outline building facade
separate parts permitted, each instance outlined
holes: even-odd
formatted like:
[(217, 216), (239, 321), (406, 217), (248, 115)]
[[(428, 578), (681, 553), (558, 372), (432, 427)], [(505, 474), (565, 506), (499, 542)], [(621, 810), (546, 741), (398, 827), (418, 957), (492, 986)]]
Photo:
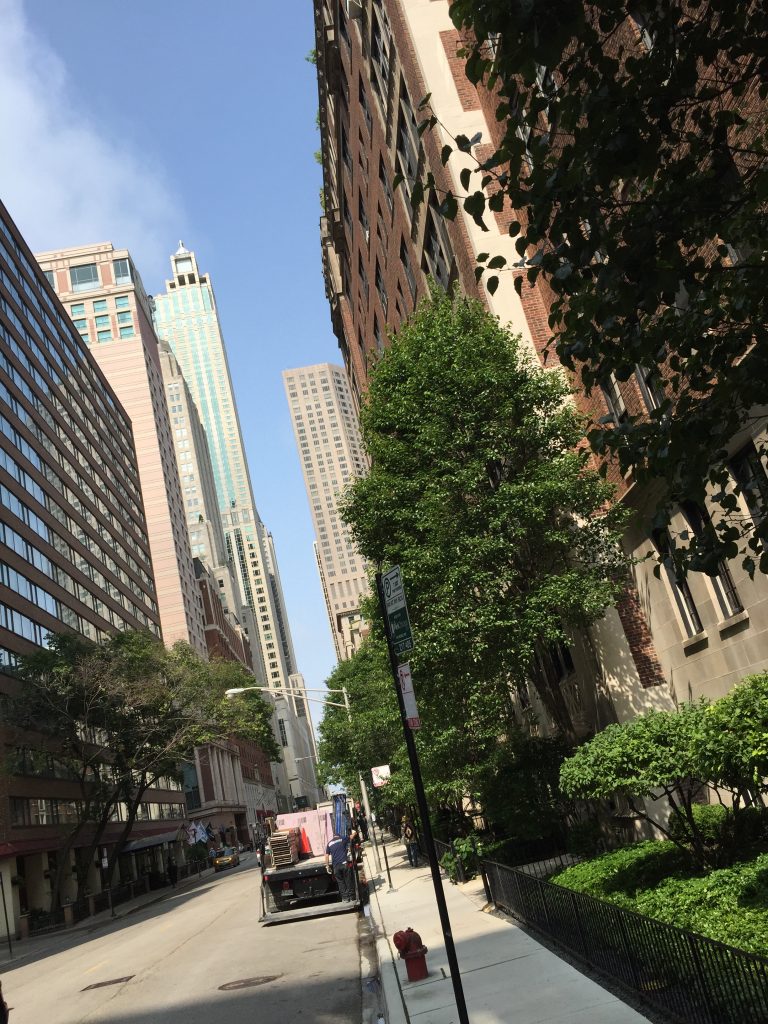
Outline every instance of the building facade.
[[(185, 505), (188, 534), (203, 605), (208, 656), (228, 656), (243, 663), (264, 683), (266, 678), (260, 650), (257, 646), (256, 659), (248, 638), (257, 636), (253, 613), (243, 599), (238, 577), (228, 555), (206, 433), (179, 365), (167, 342), (160, 341), (160, 363), (169, 415), (174, 437), (175, 457)], [(238, 641), (232, 646), (227, 636), (241, 634), (245, 644)]]
[[(154, 579), (148, 518), (142, 498), (138, 456), (129, 416), (2, 204), (0, 207), (0, 491), (0, 690), (13, 693), (12, 671), (18, 657), (44, 645), (48, 633), (74, 631), (98, 643), (116, 630), (148, 629), (159, 636), (161, 620)], [(63, 772), (40, 738), (19, 735), (0, 725), (0, 755), (9, 768), (0, 775), (0, 863), (11, 930), (18, 931), (22, 915), (50, 908), (51, 882), (62, 845), (77, 815), (78, 785)], [(184, 818), (184, 801), (177, 784), (170, 780), (148, 792), (132, 834), (154, 844)], [(89, 868), (89, 886), (97, 893), (102, 878), (99, 864)], [(107, 846), (112, 845), (124, 826), (117, 820), (104, 833)], [(135, 871), (137, 866), (129, 859), (120, 870)], [(4, 934), (4, 918), (0, 914), (0, 934)], [(74, 876), (68, 893), (75, 896)]]
[[(300, 721), (294, 722), (296, 733), (307, 732), (304, 742), (312, 747), (313, 741), (311, 720), (306, 702), (296, 690), (296, 662), (272, 536), (260, 518), (253, 493), (227, 354), (210, 277), (200, 273), (195, 254), (181, 244), (171, 259), (172, 278), (166, 282), (166, 292), (155, 296), (154, 318), (158, 335), (168, 344), (181, 369), (206, 434), (225, 538), (227, 561), (234, 569), (245, 603), (254, 615), (255, 631), (251, 636), (251, 646), (258, 673), (261, 658), (265, 682), (278, 693), (290, 692), (304, 708)], [(289, 780), (292, 796), (307, 796), (314, 804), (316, 793), (298, 793), (301, 782), (298, 775)], [(193, 501), (202, 495), (190, 492), (186, 499)], [(193, 538), (193, 544), (202, 543), (202, 530), (200, 538)], [(281, 771), (273, 765), (276, 781)]]
[(36, 255), (39, 263), (71, 317), (75, 327), (130, 416), (136, 440), (140, 481), (144, 502), (163, 638), (168, 645), (182, 639), (203, 657), (207, 656), (202, 608), (192, 560), (186, 524), (186, 516), (176, 464), (173, 435), (165, 399), (158, 344), (152, 324), (150, 304), (128, 250), (116, 250), (110, 242), (97, 245), (47, 252)]
[(338, 512), (338, 498), (346, 485), (365, 472), (365, 459), (352, 393), (344, 368), (327, 363), (283, 371), (283, 379), (315, 533), (315, 554), (335, 648), (338, 660), (346, 660), (358, 648), (366, 632), (360, 609), (361, 601), (368, 590), (366, 566)]
[[(481, 162), (495, 151), (502, 129), (495, 116), (499, 97), (473, 85), (466, 77), (460, 38), (450, 18), (448, 0), (374, 0), (364, 3), (315, 0), (315, 16), (324, 198), (321, 232), (323, 266), (332, 321), (355, 398), (364, 391), (371, 362), (426, 290), (427, 274), (442, 286), (479, 299), (516, 332), (542, 364), (551, 333), (548, 321), (552, 297), (543, 281), (515, 292), (514, 274), (502, 274), (494, 296), (475, 287), (474, 270), (479, 252), (505, 256), (510, 267), (519, 260), (508, 227), (524, 215), (511, 209), (485, 213), (485, 232), (460, 208), (454, 222), (443, 221), (437, 212), (441, 194), (464, 195), (460, 171), (476, 166), (472, 156), (454, 152), (444, 168), (440, 149), (460, 134), (477, 141), (471, 152)], [(660, 549), (646, 527), (634, 526), (625, 535), (625, 549), (635, 560), (621, 598), (589, 632), (575, 638), (570, 650), (546, 652), (532, 671), (530, 703), (542, 722), (546, 721), (534, 686), (539, 673), (561, 690), (578, 736), (653, 708), (671, 708), (683, 700), (720, 696), (744, 675), (768, 664), (768, 582), (763, 574), (750, 579), (738, 561), (724, 564), (716, 577), (691, 572), (684, 581), (663, 570), (659, 579), (652, 572)], [(656, 399), (641, 368), (625, 382), (612, 381), (589, 397), (577, 388), (576, 403), (592, 419), (651, 413)], [(761, 494), (768, 494), (765, 460), (757, 455), (766, 437), (766, 418), (759, 416), (732, 443), (733, 479), (757, 478)], [(643, 516), (650, 510), (652, 496), (608, 468), (623, 500)], [(619, 42), (628, 49), (643, 47), (643, 33), (629, 15)], [(408, 199), (415, 180), (424, 181), (431, 172), (436, 183), (413, 212)], [(418, 135), (418, 124), (428, 116), (416, 108), (426, 95), (439, 124)], [(675, 531), (697, 529), (681, 508), (672, 524)], [(762, 516), (739, 498), (744, 516)], [(400, 187), (391, 189), (396, 175), (404, 176)], [(521, 139), (530, 129), (521, 121)]]

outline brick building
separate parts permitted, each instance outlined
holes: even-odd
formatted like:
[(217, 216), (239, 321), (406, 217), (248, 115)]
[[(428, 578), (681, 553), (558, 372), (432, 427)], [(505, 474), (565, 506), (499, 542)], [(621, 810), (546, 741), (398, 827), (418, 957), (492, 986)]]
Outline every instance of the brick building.
[[(18, 656), (43, 645), (48, 632), (75, 631), (96, 642), (121, 629), (148, 629), (160, 635), (160, 620), (132, 422), (3, 206), (0, 205), (0, 490), (0, 690), (12, 693), (13, 680), (1, 671), (13, 668)], [(70, 781), (40, 740), (1, 729), (0, 755), (10, 770), (0, 773), (0, 862), (12, 931), (18, 930), (21, 912), (49, 909), (51, 881), (67, 828), (76, 818), (77, 783)], [(156, 845), (184, 819), (184, 802), (177, 783), (148, 791), (131, 837)], [(89, 887), (98, 892), (102, 872), (95, 862), (89, 869)], [(105, 832), (105, 845), (111, 845), (123, 827), (118, 819)], [(129, 856), (119, 868), (132, 873), (137, 868)], [(74, 877), (67, 892), (74, 896)]]
[[(520, 216), (509, 209), (487, 215), (485, 232), (461, 209), (452, 223), (435, 214), (443, 189), (464, 195), (459, 172), (477, 165), (468, 155), (454, 153), (443, 168), (440, 150), (459, 134), (478, 140), (473, 151), (481, 161), (495, 151), (500, 129), (495, 117), (496, 97), (468, 82), (458, 50), (462, 43), (449, 15), (449, 0), (314, 0), (325, 206), (321, 224), (322, 260), (333, 326), (356, 399), (364, 390), (370, 360), (425, 293), (427, 275), (470, 296), (477, 296), (541, 358), (550, 336), (548, 318), (552, 297), (544, 281), (515, 293), (513, 274), (502, 274), (494, 296), (476, 288), (474, 270), (479, 252), (503, 255), (511, 266), (519, 259), (508, 226)], [(653, 707), (664, 708), (701, 695), (718, 697), (746, 673), (764, 667), (768, 658), (768, 584), (763, 576), (751, 581), (735, 561), (713, 578), (694, 572), (681, 582), (668, 573), (656, 580), (650, 559), (636, 563), (620, 602), (566, 651), (546, 652), (532, 673), (544, 672), (563, 689), (577, 733), (585, 734)], [(651, 409), (658, 400), (653, 383), (639, 368), (625, 384), (610, 379), (603, 390), (575, 396), (578, 404), (595, 419)], [(765, 419), (733, 441), (733, 475), (766, 471), (755, 450), (765, 436)], [(626, 552), (641, 559), (656, 552), (647, 532), (635, 525), (626, 532)], [(645, 512), (651, 497), (610, 468), (623, 500)], [(425, 180), (431, 172), (437, 186), (413, 212), (408, 199), (414, 180)], [(426, 95), (440, 124), (418, 136), (417, 126), (427, 116), (416, 109)], [(627, 46), (643, 46), (643, 35), (629, 17), (625, 29)], [(391, 184), (398, 173), (405, 179), (393, 195)], [(687, 528), (681, 511), (674, 526)]]

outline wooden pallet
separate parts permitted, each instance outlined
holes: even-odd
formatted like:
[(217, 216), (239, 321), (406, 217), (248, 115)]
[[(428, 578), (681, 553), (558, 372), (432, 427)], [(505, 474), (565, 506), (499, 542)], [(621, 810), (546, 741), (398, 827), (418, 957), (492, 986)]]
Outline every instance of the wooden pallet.
[(274, 867), (286, 866), (297, 862), (299, 858), (300, 842), (300, 833), (298, 829), (290, 829), (273, 832), (270, 838), (270, 843)]

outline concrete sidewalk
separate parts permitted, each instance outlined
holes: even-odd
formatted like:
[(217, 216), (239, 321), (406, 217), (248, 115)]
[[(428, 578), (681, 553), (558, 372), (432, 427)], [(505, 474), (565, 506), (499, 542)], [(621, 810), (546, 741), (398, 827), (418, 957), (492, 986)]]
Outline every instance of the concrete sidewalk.
[[(444, 890), (471, 1024), (643, 1024), (648, 1020), (525, 933), (513, 920), (485, 912), (482, 884), (479, 880), (457, 887), (444, 880)], [(394, 891), (389, 891), (386, 873), (376, 871), (372, 849), (366, 848), (367, 871), (377, 888), (371, 897), (371, 915), (379, 962), (387, 1024), (456, 1024), (458, 1018), (429, 867), (409, 868), (403, 844), (389, 839), (386, 844)], [(391, 938), (394, 932), (410, 927), (419, 933), (429, 950), (427, 957), (429, 977), (422, 982), (408, 982), (404, 962), (399, 960)]]

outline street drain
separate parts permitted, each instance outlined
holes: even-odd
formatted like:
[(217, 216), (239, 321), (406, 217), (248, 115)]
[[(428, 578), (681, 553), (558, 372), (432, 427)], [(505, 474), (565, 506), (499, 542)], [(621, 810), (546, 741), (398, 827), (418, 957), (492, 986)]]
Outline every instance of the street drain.
[(257, 987), (277, 980), (282, 975), (276, 975), (272, 976), (266, 976), (242, 979), (219, 986), (219, 990), (228, 992), (250, 987)]
[(131, 975), (92, 984), (81, 990), (81, 992), (98, 989), (104, 987), (125, 983), (131, 980), (135, 975)]

